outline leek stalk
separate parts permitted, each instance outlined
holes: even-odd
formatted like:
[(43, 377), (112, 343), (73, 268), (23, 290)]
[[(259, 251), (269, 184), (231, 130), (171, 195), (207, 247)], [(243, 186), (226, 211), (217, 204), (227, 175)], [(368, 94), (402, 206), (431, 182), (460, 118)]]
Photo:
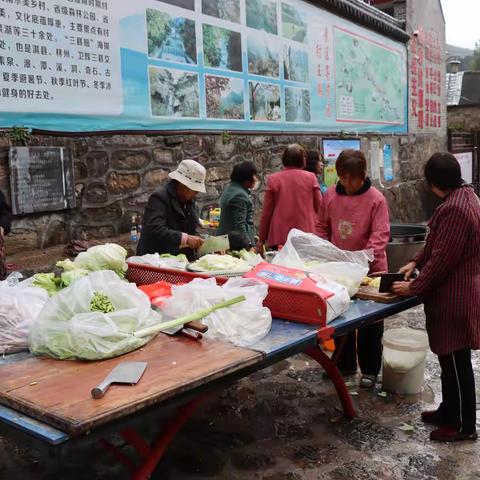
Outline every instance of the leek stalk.
[(246, 300), (246, 297), (242, 295), (225, 301), (182, 317), (165, 322), (136, 331), (133, 335), (140, 338), (155, 334), (163, 330), (183, 325), (192, 321), (197, 321), (204, 318), (213, 312), (219, 309), (228, 307)]

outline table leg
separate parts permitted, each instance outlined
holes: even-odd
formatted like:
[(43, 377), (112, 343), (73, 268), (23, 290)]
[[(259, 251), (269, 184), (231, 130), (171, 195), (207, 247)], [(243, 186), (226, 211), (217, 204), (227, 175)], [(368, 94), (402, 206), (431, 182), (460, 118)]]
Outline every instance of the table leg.
[(356, 416), (351, 397), (346, 386), (343, 378), (334, 362), (318, 347), (311, 347), (304, 352), (321, 365), (329, 376), (333, 383), (341, 401), (345, 416), (348, 418), (353, 418)]
[(120, 433), (123, 439), (134, 448), (142, 460), (141, 466), (136, 466), (130, 458), (106, 440), (102, 439), (100, 442), (103, 447), (111, 453), (132, 472), (131, 475), (132, 480), (145, 480), (150, 478), (165, 452), (167, 448), (178, 432), (188, 420), (202, 400), (202, 397), (197, 397), (179, 408), (177, 412), (167, 423), (157, 436), (151, 446), (139, 435), (137, 431), (131, 428), (124, 430)]

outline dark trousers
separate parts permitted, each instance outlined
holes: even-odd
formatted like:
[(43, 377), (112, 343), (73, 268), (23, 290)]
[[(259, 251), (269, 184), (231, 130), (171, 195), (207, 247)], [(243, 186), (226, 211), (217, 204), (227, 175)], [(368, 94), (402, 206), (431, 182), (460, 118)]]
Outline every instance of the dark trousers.
[[(362, 374), (367, 375), (378, 375), (380, 371), (382, 360), (382, 345), (381, 341), (384, 329), (383, 321), (359, 329), (346, 335), (346, 341), (340, 354), (334, 354), (334, 360), (340, 372), (357, 372), (357, 352), (358, 354), (358, 361)], [(337, 350), (343, 340), (337, 339), (334, 342)]]
[(451, 354), (438, 356), (441, 369), (442, 401), (439, 410), (447, 425), (454, 427), (459, 431), (466, 434), (473, 434), (476, 430), (476, 398), (475, 383), (471, 360), (471, 349), (462, 349)]

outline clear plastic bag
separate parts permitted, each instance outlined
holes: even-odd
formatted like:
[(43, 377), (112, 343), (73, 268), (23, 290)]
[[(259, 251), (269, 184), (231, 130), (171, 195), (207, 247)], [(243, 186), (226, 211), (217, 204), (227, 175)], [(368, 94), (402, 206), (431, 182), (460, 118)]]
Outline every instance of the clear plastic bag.
[(270, 310), (262, 305), (268, 291), (268, 285), (257, 280), (237, 277), (229, 279), (223, 286), (218, 286), (215, 279), (196, 279), (185, 285), (173, 287), (171, 297), (162, 303), (162, 312), (169, 317), (176, 318), (241, 295), (245, 296), (246, 300), (230, 307), (219, 309), (202, 320), (209, 328), (205, 336), (209, 338), (227, 341), (239, 346), (250, 346), (258, 342), (270, 331), (272, 320)]
[(306, 233), (293, 228), (289, 233), (286, 244), (273, 260), (272, 263), (293, 268), (297, 268), (307, 271), (317, 273), (346, 287), (350, 296), (354, 296), (357, 292), (361, 282), (369, 270), (369, 263), (374, 260), (373, 250), (351, 251), (346, 251), (337, 247), (330, 242), (310, 233)]
[(184, 260), (180, 259), (173, 256), (171, 257), (162, 257), (157, 253), (152, 254), (146, 254), (142, 256), (133, 256), (128, 258), (127, 262), (131, 263), (140, 264), (151, 266), (158, 268), (174, 269), (181, 270), (185, 270), (188, 263), (186, 256)]
[(35, 320), (49, 298), (47, 292), (42, 289), (30, 286), (30, 281), (18, 282), (22, 275), (13, 273), (4, 281), (0, 283), (0, 354), (11, 353), (28, 350), (28, 335), (31, 322)]
[[(122, 280), (112, 271), (98, 271), (78, 280), (71, 286), (63, 290), (50, 299), (32, 325), (30, 331), (30, 348), (32, 353), (46, 355), (60, 359), (71, 359), (96, 360), (114, 357), (135, 350), (149, 341), (153, 337), (139, 338), (132, 335), (135, 331), (160, 323), (162, 315), (152, 310), (148, 296), (132, 284)], [(109, 314), (91, 310), (91, 302), (95, 293), (106, 294), (115, 310)]]

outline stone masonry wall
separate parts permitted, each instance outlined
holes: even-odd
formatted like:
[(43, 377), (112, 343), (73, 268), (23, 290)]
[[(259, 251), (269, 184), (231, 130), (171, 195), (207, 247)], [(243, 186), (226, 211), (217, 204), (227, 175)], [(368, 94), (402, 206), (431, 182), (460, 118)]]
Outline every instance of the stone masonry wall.
[[(267, 135), (183, 134), (170, 136), (156, 135), (103, 135), (87, 137), (65, 137), (34, 135), (29, 144), (33, 146), (63, 146), (72, 149), (75, 165), (76, 208), (70, 211), (31, 215), (15, 218), (13, 231), (7, 239), (7, 252), (12, 253), (60, 244), (76, 238), (101, 239), (129, 231), (132, 214), (142, 212), (150, 194), (167, 179), (167, 175), (183, 158), (193, 158), (207, 167), (207, 193), (197, 198), (201, 208), (217, 202), (227, 182), (233, 165), (244, 160), (253, 160), (261, 174), (262, 186), (255, 194), (257, 221), (260, 213), (266, 176), (281, 168), (281, 154), (287, 145), (294, 142), (302, 143), (306, 148), (320, 148), (322, 135)], [(404, 223), (424, 221), (429, 213), (428, 200), (422, 178), (422, 165), (433, 151), (446, 149), (444, 137), (431, 135), (374, 137), (370, 139), (393, 145), (395, 181), (378, 183), (378, 187), (383, 190), (390, 205), (392, 221)], [(10, 199), (8, 163), (9, 139), (0, 133), (0, 188)], [(366, 135), (362, 140), (362, 148), (368, 156), (370, 142)]]
[(448, 127), (453, 130), (469, 132), (472, 130), (480, 130), (480, 105), (476, 106), (449, 106), (447, 110), (448, 122)]

